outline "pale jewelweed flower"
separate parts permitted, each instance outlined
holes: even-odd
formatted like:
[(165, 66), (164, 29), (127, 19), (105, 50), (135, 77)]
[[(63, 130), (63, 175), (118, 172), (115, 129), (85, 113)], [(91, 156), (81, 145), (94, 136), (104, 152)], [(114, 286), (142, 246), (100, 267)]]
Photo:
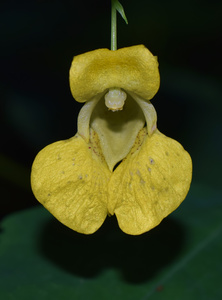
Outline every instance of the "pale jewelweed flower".
[(189, 155), (178, 142), (160, 133), (156, 126), (157, 117), (155, 109), (149, 100), (155, 95), (159, 88), (160, 81), (157, 58), (150, 53), (143, 45), (139, 45), (113, 51), (106, 49), (99, 49), (74, 57), (70, 71), (70, 84), (73, 97), (79, 102), (86, 102), (80, 111), (78, 118), (78, 131), (75, 136), (67, 140), (56, 142), (44, 148), (36, 157), (32, 167), (31, 182), (33, 191), (37, 199), (61, 222), (75, 231), (86, 234), (94, 233), (102, 224), (108, 215), (116, 215), (119, 226), (125, 233), (133, 235), (141, 234), (155, 227), (169, 214), (177, 208), (187, 195), (190, 186), (192, 174), (192, 163)]

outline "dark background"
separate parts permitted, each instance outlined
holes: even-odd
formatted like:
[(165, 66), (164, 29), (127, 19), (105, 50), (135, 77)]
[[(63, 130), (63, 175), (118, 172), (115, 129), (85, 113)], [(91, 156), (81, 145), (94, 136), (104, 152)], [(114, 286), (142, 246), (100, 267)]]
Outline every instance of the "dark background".
[[(69, 138), (75, 134), (77, 117), (81, 105), (75, 102), (70, 93), (68, 77), (69, 69), (73, 56), (91, 50), (110, 47), (110, 1), (41, 0), (19, 1), (6, 0), (0, 3), (0, 35), (1, 39), (0, 56), (1, 75), (0, 86), (0, 109), (1, 147), (0, 160), (1, 216), (37, 204), (30, 187), (30, 169), (35, 156), (44, 146), (55, 141)], [(221, 136), (222, 128), (221, 115), (222, 111), (221, 60), (222, 2), (213, 0), (190, 0), (182, 1), (168, 0), (150, 1), (144, 0), (136, 1), (122, 0), (129, 23), (127, 26), (119, 16), (118, 21), (118, 48), (139, 44), (144, 44), (153, 54), (158, 56), (160, 65), (161, 85), (159, 92), (152, 101), (158, 113), (158, 127), (161, 132), (179, 141), (192, 156), (194, 167), (193, 184), (209, 186), (221, 191)]]

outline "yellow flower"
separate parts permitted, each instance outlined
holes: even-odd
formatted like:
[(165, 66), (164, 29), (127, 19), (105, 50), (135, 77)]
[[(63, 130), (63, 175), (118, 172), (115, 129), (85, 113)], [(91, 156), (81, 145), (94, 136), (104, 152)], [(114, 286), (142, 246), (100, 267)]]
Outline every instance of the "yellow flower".
[(37, 199), (61, 222), (75, 231), (86, 234), (94, 233), (103, 223), (107, 215), (116, 215), (120, 227), (124, 232), (134, 235), (143, 233), (158, 225), (165, 217), (177, 208), (184, 199), (189, 189), (192, 173), (192, 163), (189, 155), (178, 142), (160, 133), (156, 127), (157, 118), (155, 109), (149, 100), (155, 95), (159, 87), (159, 75), (157, 59), (142, 45), (112, 51), (107, 49), (96, 50), (74, 57), (70, 72), (70, 81), (71, 91), (75, 99), (80, 102), (86, 102), (79, 113), (77, 134), (68, 140), (56, 142), (44, 148), (36, 157), (32, 167), (31, 182), (33, 191)]

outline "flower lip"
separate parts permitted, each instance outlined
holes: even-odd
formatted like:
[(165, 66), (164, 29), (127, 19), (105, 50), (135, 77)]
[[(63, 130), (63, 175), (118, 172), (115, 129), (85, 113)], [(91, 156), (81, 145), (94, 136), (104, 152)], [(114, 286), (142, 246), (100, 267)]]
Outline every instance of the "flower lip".
[(144, 45), (139, 45), (135, 46), (123, 48), (113, 51), (107, 49), (100, 49), (88, 52), (74, 57), (70, 70), (70, 86), (72, 94), (76, 101), (81, 102), (85, 102), (91, 100), (94, 96), (110, 88), (118, 87), (122, 89), (136, 94), (146, 100), (152, 99), (159, 89), (160, 79), (157, 59)]

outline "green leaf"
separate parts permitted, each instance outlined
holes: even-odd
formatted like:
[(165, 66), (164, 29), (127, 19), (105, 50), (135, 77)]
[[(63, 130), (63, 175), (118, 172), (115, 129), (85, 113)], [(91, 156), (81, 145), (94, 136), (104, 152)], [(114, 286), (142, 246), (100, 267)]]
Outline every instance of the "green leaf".
[(173, 299), (188, 300), (221, 299), (222, 295), (221, 276), (222, 264), (221, 260), (222, 246), (222, 234), (221, 213), (222, 209), (221, 192), (193, 184), (188, 196), (180, 208), (153, 230), (140, 236), (130, 236), (121, 232), (114, 217), (107, 219), (103, 227), (93, 235), (86, 236), (73, 232), (58, 222), (42, 207), (38, 207), (15, 213), (4, 219), (1, 225), (0, 246), (0, 299), (9, 300), (44, 300), (48, 299), (61, 300), (77, 299), (82, 300), (107, 299), (137, 300), (156, 299), (160, 300)]
[(127, 25), (128, 23), (128, 21), (126, 16), (125, 13), (124, 9), (120, 2), (117, 0), (112, 0), (112, 5), (120, 14), (126, 23)]

